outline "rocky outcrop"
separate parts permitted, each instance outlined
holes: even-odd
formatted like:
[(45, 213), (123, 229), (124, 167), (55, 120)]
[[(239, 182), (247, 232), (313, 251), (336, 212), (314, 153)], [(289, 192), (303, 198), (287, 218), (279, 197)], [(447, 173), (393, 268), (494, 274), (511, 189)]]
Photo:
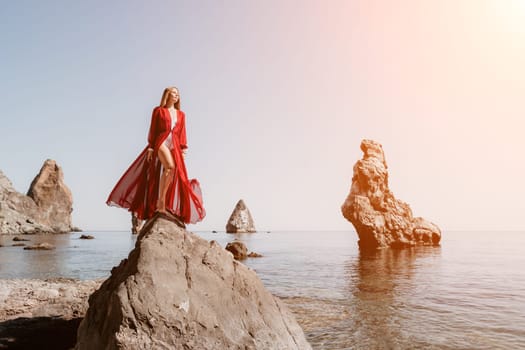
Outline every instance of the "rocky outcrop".
[(235, 241), (227, 244), (225, 248), (227, 251), (231, 252), (235, 260), (242, 260), (246, 259), (247, 255), (247, 248), (245, 244), (239, 241)]
[(249, 210), (243, 200), (241, 198), (236, 205), (230, 217), (226, 226), (226, 233), (245, 233), (256, 232), (254, 225), (253, 219)]
[(311, 349), (294, 317), (279, 299), (273, 296), (266, 290), (254, 271), (239, 263), (215, 241), (209, 242), (181, 228), (174, 223), (162, 218), (155, 217), (147, 223), (137, 238), (136, 246), (119, 266), (112, 269), (111, 275), (89, 299), (89, 309), (79, 328), (76, 349), (283, 349)]
[(441, 231), (436, 225), (422, 218), (414, 218), (408, 204), (395, 198), (388, 186), (388, 176), (387, 165), (381, 144), (372, 140), (362, 140), (361, 149), (364, 153), (363, 158), (354, 165), (352, 183), (350, 192), (341, 208), (344, 217), (353, 224), (359, 237), (359, 246), (366, 248), (399, 247), (413, 246), (418, 244), (427, 245), (439, 245), (441, 237)]
[(38, 220), (39, 222), (52, 228), (54, 232), (70, 232), (72, 229), (71, 217), (73, 200), (71, 192), (64, 182), (62, 169), (58, 166), (54, 160), (47, 159), (44, 163), (39, 173), (33, 181), (28, 191), (27, 195), (34, 200), (39, 209), (38, 213), (39, 215)]
[(40, 172), (33, 181), (27, 195), (20, 194), (15, 190), (7, 177), (0, 170), (0, 233), (8, 234), (33, 233), (63, 233), (78, 229), (72, 226), (71, 222), (72, 202), (71, 192), (64, 183), (62, 169), (52, 160), (46, 160)]
[(37, 222), (38, 212), (38, 208), (35, 202), (29, 197), (21, 194), (16, 191), (7, 177), (0, 171), (0, 233), (10, 234), (29, 233), (51, 232), (52, 228)]

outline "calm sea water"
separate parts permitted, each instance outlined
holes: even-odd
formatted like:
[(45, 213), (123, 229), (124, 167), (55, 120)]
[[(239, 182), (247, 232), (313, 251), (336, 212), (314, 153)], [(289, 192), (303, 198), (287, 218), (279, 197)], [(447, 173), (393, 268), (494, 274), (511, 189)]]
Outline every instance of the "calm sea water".
[[(403, 250), (386, 250), (370, 253), (359, 252), (354, 232), (273, 231), (269, 233), (230, 235), (225, 233), (195, 232), (203, 238), (214, 239), (224, 246), (235, 238), (244, 241), (250, 250), (263, 254), (263, 258), (248, 259), (244, 263), (254, 269), (270, 291), (284, 300), (294, 312), (314, 349), (525, 349), (525, 232), (444, 232), (441, 247), (421, 247)], [(29, 236), (31, 243), (50, 242), (58, 247), (52, 251), (25, 251), (20, 247), (11, 247), (12, 237), (0, 236), (0, 278), (40, 278), (61, 276), (88, 279), (109, 276), (110, 269), (124, 258), (134, 246), (135, 237), (127, 232), (84, 232), (96, 236), (95, 240), (79, 240), (80, 234), (48, 236)]]

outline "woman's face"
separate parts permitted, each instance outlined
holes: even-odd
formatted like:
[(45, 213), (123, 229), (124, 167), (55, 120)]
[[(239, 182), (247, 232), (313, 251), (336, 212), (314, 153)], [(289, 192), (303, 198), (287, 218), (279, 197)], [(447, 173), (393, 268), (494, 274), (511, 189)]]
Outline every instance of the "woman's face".
[(170, 92), (170, 99), (174, 102), (172, 103), (177, 103), (179, 100), (179, 93), (177, 89), (171, 89)]

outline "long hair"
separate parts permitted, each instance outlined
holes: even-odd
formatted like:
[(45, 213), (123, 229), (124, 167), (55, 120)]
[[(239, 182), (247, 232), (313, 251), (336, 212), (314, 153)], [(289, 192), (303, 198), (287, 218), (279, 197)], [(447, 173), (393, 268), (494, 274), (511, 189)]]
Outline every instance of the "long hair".
[(177, 102), (174, 105), (177, 110), (180, 110), (180, 92), (177, 87), (173, 86), (165, 88), (161, 99), (160, 106), (163, 107), (164, 107), (167, 102), (169, 94), (170, 93), (172, 89), (176, 89), (179, 93), (179, 98)]

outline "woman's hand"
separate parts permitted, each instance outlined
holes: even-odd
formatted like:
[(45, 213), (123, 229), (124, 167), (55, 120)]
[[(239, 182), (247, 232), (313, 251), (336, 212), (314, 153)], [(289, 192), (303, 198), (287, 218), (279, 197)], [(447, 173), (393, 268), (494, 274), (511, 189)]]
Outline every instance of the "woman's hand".
[(148, 148), (147, 152), (146, 159), (148, 162), (152, 160), (151, 159), (153, 158), (153, 151), (155, 151), (151, 148)]
[(182, 151), (182, 155), (183, 159), (185, 159), (186, 151), (186, 149), (183, 149)]

